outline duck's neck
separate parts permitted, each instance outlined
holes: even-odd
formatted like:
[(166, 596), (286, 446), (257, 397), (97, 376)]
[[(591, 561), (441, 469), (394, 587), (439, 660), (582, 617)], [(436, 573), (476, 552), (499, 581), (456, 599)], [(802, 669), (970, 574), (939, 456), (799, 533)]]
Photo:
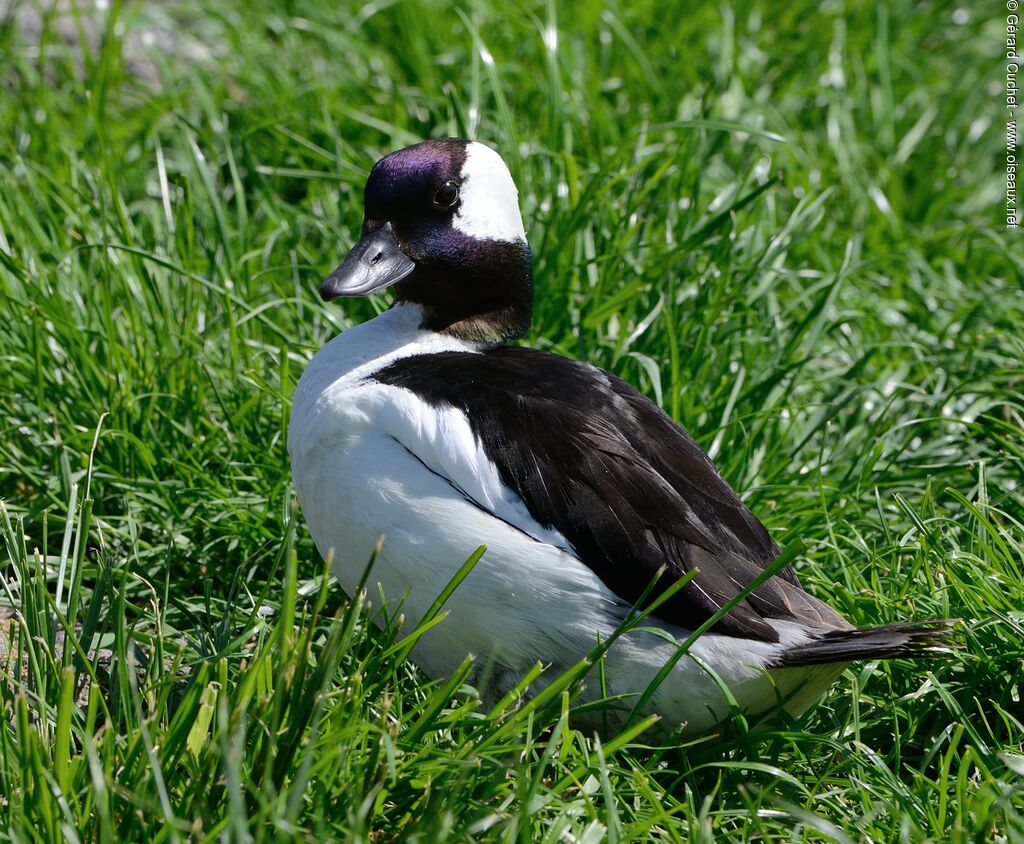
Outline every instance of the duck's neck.
[(462, 256), (462, 261), (433, 265), (420, 265), (407, 279), (395, 286), (396, 297), (399, 303), (414, 303), (422, 308), (424, 329), (471, 342), (496, 343), (506, 342), (524, 336), (532, 322), (533, 290), (532, 260), (526, 242), (517, 240), (510, 242), (491, 242), (476, 255)]
[(303, 386), (316, 393), (340, 379), (350, 382), (358, 382), (380, 368), (397, 359), (417, 355), (449, 351), (473, 352), (481, 348), (481, 344), (469, 342), (425, 328), (426, 317), (422, 306), (413, 303), (396, 302), (391, 308), (373, 319), (343, 331), (323, 347), (315, 356), (304, 372), (302, 378)]

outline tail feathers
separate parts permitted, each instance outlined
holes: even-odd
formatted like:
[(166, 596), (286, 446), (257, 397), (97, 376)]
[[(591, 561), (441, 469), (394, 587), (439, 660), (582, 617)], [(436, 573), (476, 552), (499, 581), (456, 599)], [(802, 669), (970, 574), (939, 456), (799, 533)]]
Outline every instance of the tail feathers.
[(809, 641), (789, 648), (777, 658), (776, 667), (796, 667), (863, 660), (930, 657), (950, 651), (952, 624), (951, 620), (931, 620), (920, 622), (904, 622), (859, 629), (837, 630), (828, 631)]

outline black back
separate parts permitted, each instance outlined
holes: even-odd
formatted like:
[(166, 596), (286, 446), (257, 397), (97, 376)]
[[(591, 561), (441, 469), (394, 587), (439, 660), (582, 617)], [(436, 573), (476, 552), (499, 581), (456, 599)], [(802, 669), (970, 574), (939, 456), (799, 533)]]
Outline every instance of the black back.
[[(535, 520), (562, 533), (580, 557), (613, 592), (631, 604), (637, 600), (661, 566), (668, 566), (653, 594), (658, 594), (690, 570), (700, 569), (696, 578), (657, 610), (658, 618), (691, 630), (703, 623), (777, 557), (779, 550), (759, 521), (721, 477), (704, 451), (657, 406), (616, 376), (580, 362), (532, 349), (499, 347), (480, 354), (449, 352), (403, 358), (373, 375), (378, 382), (409, 389), (434, 406), (448, 405), (463, 411), (506, 486), (516, 491)], [(715, 626), (718, 633), (775, 642), (779, 636), (764, 618), (816, 619), (824, 607), (801, 589), (792, 568), (788, 566), (748, 596)]]

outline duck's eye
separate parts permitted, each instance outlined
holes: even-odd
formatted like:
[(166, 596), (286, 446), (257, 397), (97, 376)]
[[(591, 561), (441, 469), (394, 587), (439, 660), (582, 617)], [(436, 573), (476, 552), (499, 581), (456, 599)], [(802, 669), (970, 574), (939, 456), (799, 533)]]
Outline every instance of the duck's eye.
[(459, 186), (457, 182), (450, 180), (442, 185), (435, 194), (434, 201), (435, 206), (443, 210), (449, 210), (455, 207), (459, 198)]

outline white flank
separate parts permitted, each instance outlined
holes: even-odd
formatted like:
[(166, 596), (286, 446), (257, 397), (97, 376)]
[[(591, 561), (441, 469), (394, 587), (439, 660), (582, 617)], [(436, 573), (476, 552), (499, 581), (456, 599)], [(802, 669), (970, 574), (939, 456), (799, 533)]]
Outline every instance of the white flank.
[(518, 240), (525, 242), (526, 236), (519, 208), (517, 188), (501, 156), (491, 148), (479, 142), (470, 142), (466, 148), (466, 159), (461, 172), (462, 187), (461, 194), (462, 204), (453, 221), (453, 225), (457, 230), (476, 238), (510, 242)]

